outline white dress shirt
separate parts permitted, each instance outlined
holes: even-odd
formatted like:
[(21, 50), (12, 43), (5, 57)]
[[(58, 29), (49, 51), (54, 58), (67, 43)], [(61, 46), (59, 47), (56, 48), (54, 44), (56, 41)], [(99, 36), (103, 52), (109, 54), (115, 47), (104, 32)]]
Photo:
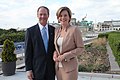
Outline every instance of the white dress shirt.
[(46, 27), (46, 29), (45, 29), (47, 33), (47, 38), (49, 41), (49, 35), (48, 28), (48, 24), (47, 24), (44, 26), (40, 24), (41, 23), (38, 23), (39, 27), (39, 28), (42, 34), (42, 31), (43, 27)]

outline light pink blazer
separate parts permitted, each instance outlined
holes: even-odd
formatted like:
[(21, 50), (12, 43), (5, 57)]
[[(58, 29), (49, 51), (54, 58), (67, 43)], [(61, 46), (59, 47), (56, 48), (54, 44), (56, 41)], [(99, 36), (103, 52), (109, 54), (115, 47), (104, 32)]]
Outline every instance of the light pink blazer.
[[(84, 43), (83, 42), (81, 33), (79, 28), (74, 26), (70, 26), (66, 29), (66, 33), (63, 39), (62, 48), (61, 54), (59, 51), (57, 44), (57, 39), (58, 39), (60, 35), (61, 30), (60, 26), (59, 28), (56, 28), (55, 33), (55, 38), (54, 42), (56, 51), (58, 55), (63, 55), (65, 58), (66, 59), (61, 62), (65, 71), (68, 72), (72, 71), (78, 68), (77, 56), (81, 54), (84, 50)], [(56, 67), (58, 65), (57, 61), (56, 63)]]

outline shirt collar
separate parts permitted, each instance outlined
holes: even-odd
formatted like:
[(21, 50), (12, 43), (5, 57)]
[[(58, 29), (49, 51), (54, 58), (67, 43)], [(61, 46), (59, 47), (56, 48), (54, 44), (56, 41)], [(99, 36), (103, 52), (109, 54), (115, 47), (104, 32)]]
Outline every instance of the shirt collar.
[(47, 31), (48, 29), (48, 24), (47, 24), (44, 26), (39, 23), (38, 24), (41, 31), (43, 27), (46, 27)]

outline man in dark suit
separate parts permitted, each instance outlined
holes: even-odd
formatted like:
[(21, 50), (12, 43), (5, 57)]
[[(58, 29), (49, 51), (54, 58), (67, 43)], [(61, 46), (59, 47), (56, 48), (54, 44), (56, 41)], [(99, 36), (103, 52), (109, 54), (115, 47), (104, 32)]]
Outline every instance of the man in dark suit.
[[(35, 25), (31, 27), (26, 30), (25, 39), (25, 62), (27, 74), (27, 76), (29, 80), (55, 80), (55, 64), (53, 60), (53, 53), (55, 48), (54, 45), (54, 30), (55, 28), (47, 23), (47, 21), (49, 17), (49, 10), (48, 8), (44, 6), (40, 6), (37, 11), (37, 16), (39, 20), (39, 21), (40, 22)], [(45, 31), (46, 35), (44, 35), (43, 30), (44, 27), (44, 33)], [(46, 39), (43, 38), (46, 36)], [(44, 42), (45, 41), (47, 42)]]

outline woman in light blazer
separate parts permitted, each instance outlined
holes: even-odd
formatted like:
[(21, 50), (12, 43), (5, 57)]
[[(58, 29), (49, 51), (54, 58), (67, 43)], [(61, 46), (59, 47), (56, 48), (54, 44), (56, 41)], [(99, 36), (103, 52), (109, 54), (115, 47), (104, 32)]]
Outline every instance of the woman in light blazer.
[(56, 72), (57, 80), (77, 80), (78, 76), (78, 69), (77, 56), (81, 54), (84, 50), (84, 46), (80, 30), (78, 27), (70, 25), (71, 15), (72, 15), (71, 10), (67, 7), (63, 7), (59, 8), (56, 14), (58, 21), (59, 23), (60, 21), (60, 27), (58, 28), (56, 28), (55, 33), (55, 40), (54, 42), (56, 50), (54, 52), (53, 59), (56, 63)]

